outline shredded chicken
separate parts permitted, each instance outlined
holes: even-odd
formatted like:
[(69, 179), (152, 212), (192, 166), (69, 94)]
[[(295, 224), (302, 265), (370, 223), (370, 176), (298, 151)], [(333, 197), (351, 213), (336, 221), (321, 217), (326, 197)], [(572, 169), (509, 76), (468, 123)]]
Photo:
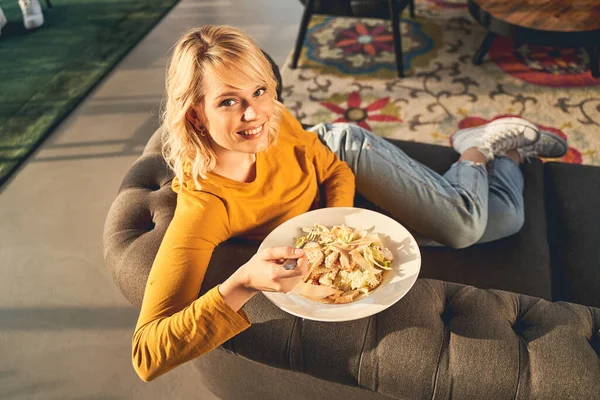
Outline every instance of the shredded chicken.
[(305, 251), (309, 264), (315, 266), (320, 266), (323, 262), (325, 258), (323, 251), (316, 249), (311, 249), (313, 248), (309, 249), (306, 249)]
[(314, 291), (319, 293), (318, 299), (342, 304), (354, 301), (379, 286), (383, 279), (383, 272), (390, 269), (393, 258), (392, 252), (384, 246), (377, 234), (369, 234), (365, 231), (350, 228), (343, 225), (329, 228), (316, 224), (313, 228), (305, 228), (304, 232), (319, 230), (320, 236), (313, 242), (306, 242), (306, 237), (297, 238), (297, 246), (302, 244), (306, 253), (310, 267), (303, 281), (310, 284), (303, 287), (301, 294), (310, 297), (310, 286), (330, 287), (331, 291), (326, 297), (322, 297), (324, 291)]
[(333, 252), (333, 250), (325, 259), (325, 266), (328, 268), (334, 268), (334, 267), (339, 264), (337, 262), (340, 256), (340, 253), (336, 251), (337, 252)]

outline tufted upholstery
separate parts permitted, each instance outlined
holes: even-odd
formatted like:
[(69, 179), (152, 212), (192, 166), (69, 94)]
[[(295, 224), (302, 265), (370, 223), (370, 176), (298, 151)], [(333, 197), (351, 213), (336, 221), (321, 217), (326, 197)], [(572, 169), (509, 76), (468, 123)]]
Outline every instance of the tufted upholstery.
[(176, 202), (176, 194), (169, 188), (173, 175), (160, 153), (160, 136), (162, 132), (160, 128), (145, 147), (144, 154), (133, 165), (123, 180), (119, 190), (119, 194), (110, 209), (104, 228), (104, 258), (114, 280), (129, 301), (139, 307), (142, 299), (145, 286), (140, 284), (141, 279), (146, 280), (161, 241), (173, 216)]
[[(514, 398), (565, 399), (594, 399), (600, 392), (600, 309), (588, 306), (599, 304), (598, 250), (571, 238), (569, 232), (580, 230), (587, 199), (597, 205), (597, 194), (591, 193), (573, 206), (568, 193), (559, 190), (565, 181), (552, 181), (563, 175), (571, 182), (586, 184), (581, 175), (560, 167), (543, 167), (538, 161), (524, 166), (526, 181), (526, 221), (521, 233), (497, 242), (458, 251), (447, 249), (422, 249), (423, 263), (421, 277), (417, 282), (407, 296), (386, 311), (372, 317), (349, 322), (330, 324), (302, 320), (281, 311), (261, 295), (255, 296), (244, 308), (254, 325), (217, 349), (193, 361), (210, 388), (222, 398), (273, 399), (339, 398), (356, 399), (419, 399), (424, 398), (491, 399)], [(115, 282), (131, 304), (140, 307), (147, 277), (161, 240), (173, 215), (176, 197), (169, 187), (173, 176), (160, 155), (160, 128), (125, 177), (107, 217), (104, 232), (104, 258)], [(232, 239), (216, 248), (210, 263), (201, 294), (221, 282), (255, 253), (258, 243)], [(397, 141), (392, 142), (439, 173), (443, 171), (457, 158), (452, 150), (443, 147)], [(539, 298), (577, 299), (586, 305), (548, 302)], [(585, 252), (585, 256), (578, 256), (565, 247), (565, 243)], [(588, 224), (584, 234), (593, 237), (597, 230)], [(583, 170), (590, 178), (598, 175), (598, 170)], [(547, 230), (551, 231), (552, 253), (548, 247)], [(504, 291), (477, 289), (464, 283)], [(548, 210), (552, 213), (548, 227), (545, 220)], [(553, 231), (564, 224), (569, 231)], [(575, 276), (571, 284), (563, 279)], [(557, 259), (559, 267), (550, 264)], [(449, 283), (437, 279), (461, 282)]]
[[(595, 399), (600, 391), (600, 310), (570, 303), (552, 303), (544, 300), (497, 290), (486, 290), (434, 280), (419, 279), (409, 294), (387, 310), (369, 318), (334, 324), (309, 321), (294, 317), (278, 309), (263, 296), (255, 298), (244, 308), (253, 324), (251, 328), (226, 343), (223, 350), (217, 350), (194, 361), (216, 394), (225, 398), (278, 398), (260, 385), (255, 384), (256, 376), (266, 374), (286, 390), (286, 399), (326, 398), (325, 393), (333, 398), (354, 398), (352, 387), (364, 389), (397, 399), (513, 399)], [(231, 374), (231, 359), (241, 357), (255, 361), (252, 374)], [(320, 380), (277, 373), (271, 368), (261, 368), (260, 365), (307, 374)], [(356, 398), (367, 398), (368, 391), (356, 392)]]

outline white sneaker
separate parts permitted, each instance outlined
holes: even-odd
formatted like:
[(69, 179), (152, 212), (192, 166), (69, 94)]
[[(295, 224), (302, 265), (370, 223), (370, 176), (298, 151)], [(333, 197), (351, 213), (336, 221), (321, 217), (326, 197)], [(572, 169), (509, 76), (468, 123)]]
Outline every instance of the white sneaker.
[(1, 7), (0, 8), (0, 37), (1, 35), (1, 31), (7, 23), (8, 22), (6, 17)]
[(38, 0), (18, 0), (19, 5), (21, 9), (23, 16), (23, 22), (26, 29), (32, 29), (37, 28), (43, 25), (44, 21), (44, 17), (41, 6)]
[(475, 147), (485, 155), (488, 161), (493, 159), (496, 155), (504, 155), (506, 152), (535, 144), (538, 140), (540, 135), (538, 128), (533, 124), (525, 119), (512, 117), (498, 119), (484, 125), (460, 130), (451, 136), (452, 147), (461, 154), (466, 150), (470, 148)]

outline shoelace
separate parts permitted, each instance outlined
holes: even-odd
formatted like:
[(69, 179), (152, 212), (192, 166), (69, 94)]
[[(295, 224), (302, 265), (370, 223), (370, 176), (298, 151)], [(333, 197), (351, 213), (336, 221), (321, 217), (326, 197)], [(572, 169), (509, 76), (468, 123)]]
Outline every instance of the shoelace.
[(523, 149), (519, 148), (516, 150), (519, 156), (521, 162), (524, 162), (531, 163), (531, 160), (532, 156), (536, 156), (538, 154), (534, 151), (527, 151)]
[(484, 142), (483, 147), (488, 149), (492, 152), (495, 153), (503, 151), (510, 149), (518, 148), (522, 142), (524, 134), (524, 130), (520, 130), (516, 128), (512, 128), (507, 130), (494, 133), (489, 136)]

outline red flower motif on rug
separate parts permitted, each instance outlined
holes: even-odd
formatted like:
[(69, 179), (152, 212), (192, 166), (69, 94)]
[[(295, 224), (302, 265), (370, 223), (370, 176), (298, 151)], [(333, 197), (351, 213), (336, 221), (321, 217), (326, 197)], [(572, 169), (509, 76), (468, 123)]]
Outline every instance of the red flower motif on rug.
[(363, 51), (373, 57), (381, 51), (393, 52), (392, 42), (394, 37), (385, 31), (385, 25), (382, 24), (375, 27), (370, 31), (366, 25), (358, 21), (353, 28), (341, 31), (335, 43), (336, 46), (343, 48), (345, 56), (347, 55)]
[(537, 85), (555, 87), (583, 87), (600, 85), (600, 79), (596, 79), (591, 76), (589, 58), (584, 48), (562, 48), (524, 44), (515, 48), (514, 39), (498, 37), (490, 50), (490, 58), (505, 72), (518, 79)]
[(389, 97), (378, 99), (374, 101), (370, 104), (365, 106), (361, 106), (362, 100), (358, 91), (354, 91), (349, 94), (347, 101), (347, 108), (343, 108), (339, 105), (328, 102), (321, 102), (320, 104), (335, 113), (341, 116), (332, 122), (344, 122), (353, 123), (367, 130), (372, 130), (371, 126), (366, 121), (385, 122), (403, 122), (400, 118), (390, 115), (381, 114), (380, 110), (384, 108), (389, 102)]
[[(480, 117), (469, 117), (465, 118), (458, 123), (458, 128), (462, 129), (480, 126), (501, 118), (510, 117), (515, 117), (522, 118), (520, 115), (505, 114), (497, 116), (488, 120)], [(582, 154), (576, 149), (569, 146), (567, 154), (561, 158), (557, 159), (548, 159), (540, 158), (541, 162), (552, 161), (560, 161), (565, 163), (578, 164), (582, 164)], [(559, 129), (542, 125), (536, 124), (532, 121), (529, 121), (534, 124), (541, 130), (547, 131), (555, 134), (568, 141), (566, 134)]]

